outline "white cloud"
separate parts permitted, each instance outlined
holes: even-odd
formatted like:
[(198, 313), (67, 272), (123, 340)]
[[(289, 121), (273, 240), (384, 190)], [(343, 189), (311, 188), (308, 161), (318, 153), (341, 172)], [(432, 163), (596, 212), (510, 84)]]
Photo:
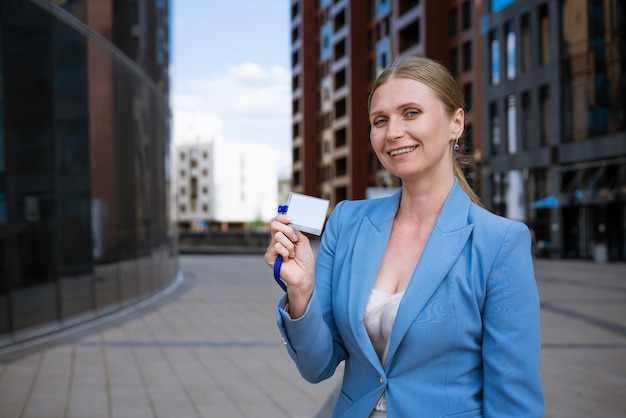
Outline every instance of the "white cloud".
[(283, 67), (275, 66), (267, 69), (255, 63), (245, 62), (224, 72), (205, 78), (189, 80), (181, 85), (172, 95), (172, 104), (174, 119), (174, 143), (188, 142), (192, 138), (222, 138), (226, 141), (258, 142), (267, 144), (276, 152), (280, 167), (291, 164), (291, 109), (290, 72)]

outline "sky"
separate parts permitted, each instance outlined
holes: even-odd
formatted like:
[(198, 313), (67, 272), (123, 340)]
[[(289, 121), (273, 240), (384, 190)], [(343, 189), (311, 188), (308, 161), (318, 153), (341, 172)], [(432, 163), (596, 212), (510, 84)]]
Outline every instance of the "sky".
[(193, 142), (198, 139), (190, 137), (190, 132), (202, 132), (202, 138), (220, 138), (226, 142), (263, 142), (276, 151), (278, 167), (291, 167), (291, 84), (290, 61), (290, 11), (289, 0), (260, 1), (256, 0), (231, 1), (215, 0), (172, 0), (170, 90), (173, 119), (173, 140), (175, 144)]

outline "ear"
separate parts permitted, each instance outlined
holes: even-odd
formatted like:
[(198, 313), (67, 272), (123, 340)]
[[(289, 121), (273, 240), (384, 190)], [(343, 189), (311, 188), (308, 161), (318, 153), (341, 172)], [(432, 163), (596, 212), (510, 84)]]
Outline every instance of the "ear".
[(458, 108), (454, 113), (450, 121), (451, 134), (453, 138), (457, 138), (461, 136), (463, 132), (465, 123), (464, 120), (465, 116), (463, 108)]

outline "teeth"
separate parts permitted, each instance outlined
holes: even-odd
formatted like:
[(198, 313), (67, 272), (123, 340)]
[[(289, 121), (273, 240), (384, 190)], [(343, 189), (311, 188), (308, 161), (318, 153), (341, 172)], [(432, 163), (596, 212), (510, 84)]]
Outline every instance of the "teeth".
[(416, 149), (415, 145), (414, 147), (407, 147), (392, 151), (390, 153), (391, 156), (394, 156), (410, 152)]

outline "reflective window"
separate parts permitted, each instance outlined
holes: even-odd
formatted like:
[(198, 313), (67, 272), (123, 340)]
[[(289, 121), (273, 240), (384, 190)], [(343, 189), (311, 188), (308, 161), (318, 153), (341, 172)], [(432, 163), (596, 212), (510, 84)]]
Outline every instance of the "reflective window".
[(544, 66), (550, 63), (550, 30), (548, 9), (545, 5), (540, 8), (539, 13), (539, 28), (540, 32), (539, 41), (540, 42), (539, 47), (540, 55), (539, 53), (540, 61), (540, 65)]
[(160, 79), (168, 71), (154, 64), (168, 65), (161, 53), (167, 53), (165, 27), (158, 23), (155, 36), (141, 35), (156, 43), (150, 70), (140, 71), (119, 58), (120, 50), (94, 41), (74, 28), (80, 22), (63, 16), (63, 10), (84, 21), (84, 0), (66, 1), (60, 15), (52, 15), (34, 2), (8, 2), (0, 10), (1, 55), (0, 144), (0, 336), (6, 332), (58, 321), (101, 308), (109, 311), (121, 308), (132, 298), (146, 297), (171, 282), (176, 272), (175, 241), (166, 208), (167, 168), (170, 129), (167, 83)]
[(331, 22), (327, 22), (321, 29), (321, 52), (320, 56), (321, 60), (326, 60), (330, 59), (332, 54), (331, 41), (332, 27)]
[(495, 31), (490, 34), (490, 64), (491, 84), (496, 85), (500, 84), (500, 43), (497, 37), (497, 33)]
[(500, 153), (501, 142), (501, 131), (500, 120), (498, 114), (497, 102), (490, 103), (489, 112), (489, 119), (491, 123), (490, 131), (491, 133), (491, 154), (496, 155)]
[(509, 154), (517, 154), (517, 124), (516, 103), (514, 95), (509, 95), (506, 100), (507, 118), (507, 150)]
[(506, 69), (507, 79), (511, 80), (516, 77), (516, 37), (512, 21), (506, 25)]

